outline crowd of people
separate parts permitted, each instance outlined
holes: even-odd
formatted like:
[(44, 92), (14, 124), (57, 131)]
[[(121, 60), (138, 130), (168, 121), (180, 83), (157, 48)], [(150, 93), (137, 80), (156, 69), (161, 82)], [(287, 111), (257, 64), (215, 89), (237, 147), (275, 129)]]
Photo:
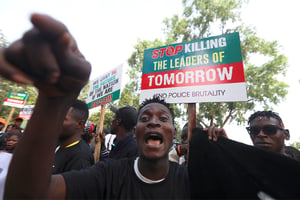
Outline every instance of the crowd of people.
[[(97, 126), (88, 122), (89, 111), (86, 103), (77, 99), (81, 89), (87, 83), (92, 67), (79, 50), (74, 39), (64, 24), (46, 15), (33, 14), (31, 18), (33, 28), (24, 34), (22, 38), (6, 48), (0, 49), (0, 74), (9, 80), (22, 84), (33, 84), (39, 91), (34, 111), (25, 129), (20, 129), (20, 124), (14, 126), (13, 130), (4, 131), (6, 144), (0, 157), (0, 193), (6, 199), (59, 199), (201, 199), (212, 198), (267, 199), (300, 199), (300, 193), (298, 185), (300, 174), (299, 150), (286, 147), (285, 140), (289, 140), (290, 134), (279, 115), (272, 111), (257, 111), (249, 117), (247, 130), (254, 146), (243, 144), (229, 139), (224, 128), (212, 127), (204, 128), (199, 125), (193, 129), (189, 142), (187, 135), (187, 123), (182, 129), (182, 142), (174, 147), (173, 142), (176, 133), (173, 111), (168, 103), (157, 97), (146, 99), (137, 109), (131, 106), (110, 109), (115, 113), (109, 132), (115, 135), (112, 141), (105, 143), (105, 136), (102, 136), (100, 161), (95, 163), (93, 153)], [(5, 156), (5, 165), (1, 160)]]

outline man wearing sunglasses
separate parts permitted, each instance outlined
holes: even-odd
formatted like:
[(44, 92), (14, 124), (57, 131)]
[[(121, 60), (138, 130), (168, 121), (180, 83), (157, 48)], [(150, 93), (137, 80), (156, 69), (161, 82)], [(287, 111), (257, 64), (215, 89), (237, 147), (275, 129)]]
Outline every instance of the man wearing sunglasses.
[(281, 117), (277, 114), (271, 111), (257, 111), (250, 116), (248, 120), (249, 127), (246, 128), (250, 136), (254, 146), (259, 148), (264, 149), (275, 152), (285, 155), (289, 156), (285, 150), (285, 140), (289, 140), (290, 137), (289, 130), (284, 128), (284, 126)]

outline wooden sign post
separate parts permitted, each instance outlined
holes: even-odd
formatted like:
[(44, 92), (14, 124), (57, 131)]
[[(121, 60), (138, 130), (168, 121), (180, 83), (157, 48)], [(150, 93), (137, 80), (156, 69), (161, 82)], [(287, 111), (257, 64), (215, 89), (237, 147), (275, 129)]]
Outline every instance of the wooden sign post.
[(97, 132), (95, 140), (95, 146), (94, 157), (95, 163), (99, 161), (100, 160), (101, 148), (101, 138), (104, 137), (103, 132), (103, 128), (105, 112), (105, 104), (103, 104), (102, 106), (101, 104), (100, 118)]

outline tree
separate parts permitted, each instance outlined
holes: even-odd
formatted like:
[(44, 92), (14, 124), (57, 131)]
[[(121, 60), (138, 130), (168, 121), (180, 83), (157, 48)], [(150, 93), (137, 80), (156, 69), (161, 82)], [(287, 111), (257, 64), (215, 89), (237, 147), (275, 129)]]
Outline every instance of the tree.
[[(239, 17), (239, 13), (242, 5), (248, 1), (238, 0), (183, 0), (183, 5), (184, 11), (182, 17), (175, 15), (171, 18), (167, 18), (163, 21), (164, 27), (165, 41), (138, 41), (132, 54), (128, 61), (130, 67), (131, 81), (128, 85), (128, 90), (131, 89), (131, 94), (134, 98), (138, 98), (140, 88), (139, 87), (143, 58), (143, 49), (150, 48), (175, 43), (184, 42), (214, 35), (219, 35), (232, 32), (240, 32), (241, 43), (248, 97), (248, 102), (210, 103), (201, 103), (197, 116), (202, 125), (206, 127), (212, 125), (223, 127), (225, 124), (234, 120), (239, 124), (243, 124), (246, 120), (244, 116), (247, 111), (254, 109), (256, 105), (260, 105), (265, 109), (270, 109), (282, 101), (285, 97), (287, 93), (287, 84), (277, 78), (285, 76), (287, 65), (287, 57), (280, 52), (280, 46), (277, 41), (268, 41), (257, 36), (254, 28), (244, 25)], [(257, 56), (264, 57), (264, 63), (255, 63)], [(176, 113), (181, 115), (183, 112)], [(130, 85), (135, 87), (129, 87)]]

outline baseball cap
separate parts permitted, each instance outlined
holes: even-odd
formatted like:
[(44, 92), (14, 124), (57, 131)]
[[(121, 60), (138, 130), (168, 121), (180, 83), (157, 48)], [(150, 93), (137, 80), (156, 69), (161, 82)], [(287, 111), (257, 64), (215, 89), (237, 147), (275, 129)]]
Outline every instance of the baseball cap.
[(23, 118), (21, 117), (17, 117), (13, 120), (17, 121), (18, 120), (23, 121)]
[(2, 118), (0, 118), (0, 123), (4, 124), (5, 125), (6, 124), (6, 120)]
[(137, 111), (134, 107), (130, 106), (125, 106), (118, 109), (118, 108), (112, 106), (111, 105), (110, 110), (115, 113), (116, 117), (121, 120), (122, 125), (128, 130), (131, 130), (136, 125), (137, 119)]

